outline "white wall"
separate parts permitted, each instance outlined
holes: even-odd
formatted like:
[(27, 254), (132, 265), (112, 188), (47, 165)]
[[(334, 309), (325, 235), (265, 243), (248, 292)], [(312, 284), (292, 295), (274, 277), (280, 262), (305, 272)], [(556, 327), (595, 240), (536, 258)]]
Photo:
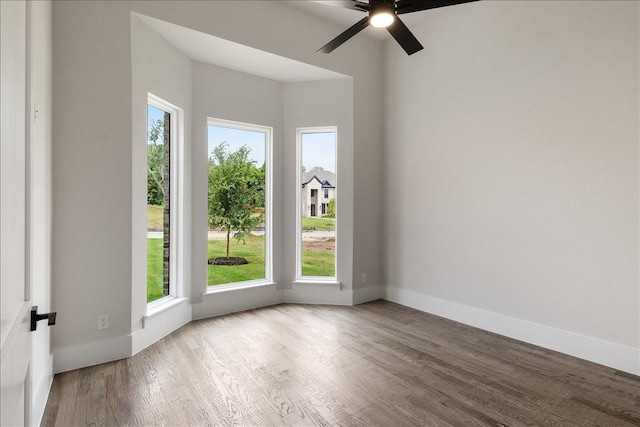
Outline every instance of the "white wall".
[[(273, 175), (272, 211), (273, 221), (271, 235), (273, 242), (273, 270), (275, 282), (282, 283), (283, 236), (282, 231), (284, 226), (282, 216), (283, 143), (282, 139), (283, 119), (283, 83), (199, 62), (193, 62), (193, 130), (194, 140), (193, 163), (193, 190), (194, 194), (193, 217), (193, 248), (192, 253), (193, 287), (194, 317), (199, 318), (264, 305), (273, 304), (281, 301), (281, 294), (273, 286), (260, 290), (253, 289), (242, 292), (228, 292), (203, 295), (207, 290), (207, 193), (207, 161), (209, 153), (207, 147), (208, 117), (266, 126), (273, 128), (272, 154), (273, 160), (271, 171)], [(246, 297), (252, 293), (260, 294), (258, 298)]]
[[(140, 13), (273, 53), (353, 76), (354, 110), (353, 153), (352, 164), (344, 166), (353, 170), (353, 187), (362, 189), (353, 199), (364, 215), (353, 228), (353, 271), (366, 271), (372, 283), (381, 284), (381, 252), (376, 242), (383, 221), (379, 198), (365, 198), (367, 192), (378, 191), (382, 183), (381, 175), (370, 176), (371, 169), (380, 170), (382, 165), (381, 80), (382, 48), (378, 43), (365, 37), (356, 38), (330, 55), (316, 53), (317, 48), (344, 29), (279, 2), (186, 2), (182, 1), (110, 2), (55, 1), (53, 7), (53, 88), (54, 92), (53, 215), (53, 302), (59, 312), (58, 327), (53, 332), (56, 372), (124, 357), (137, 348), (135, 335), (140, 332), (141, 290), (131, 285), (142, 278), (132, 264), (132, 253), (141, 251), (139, 240), (131, 232), (142, 220), (132, 201), (140, 188), (132, 186), (134, 165), (138, 163), (140, 154), (133, 150), (132, 135), (140, 134), (140, 128), (134, 127), (131, 114), (140, 114), (138, 106), (141, 90), (132, 79), (132, 67), (140, 57), (132, 61), (131, 11)], [(97, 314), (110, 313), (111, 328), (97, 331)], [(190, 289), (201, 289), (198, 277), (194, 274)], [(194, 213), (194, 237), (202, 222)], [(273, 229), (280, 237), (284, 231)], [(193, 292), (195, 302), (200, 297)]]
[(639, 18), (638, 2), (482, 2), (431, 11), (423, 23), (411, 29), (426, 49), (408, 58), (392, 41), (385, 45), (385, 262), (388, 298), (520, 338), (639, 373), (640, 320), (639, 265)]
[[(336, 267), (337, 279), (343, 290), (353, 290), (354, 252), (354, 185), (354, 107), (353, 80), (349, 78), (329, 81), (290, 83), (285, 84), (284, 96), (285, 128), (285, 163), (287, 167), (285, 175), (285, 224), (296, 224), (296, 213), (297, 195), (301, 189), (296, 187), (296, 175), (298, 171), (296, 165), (296, 128), (337, 126), (336, 156), (337, 160), (337, 200)], [(285, 258), (285, 271), (287, 275), (285, 282), (290, 283), (296, 279), (295, 274), (296, 229), (288, 226), (285, 230), (285, 252), (292, 255)], [(348, 293), (347, 301), (351, 304), (351, 297)]]
[[(182, 110), (182, 123), (178, 123), (178, 133), (182, 134), (182, 145), (175, 143), (172, 148), (177, 160), (177, 167), (174, 172), (178, 190), (172, 197), (175, 204), (172, 214), (180, 217), (177, 229), (172, 230), (172, 237), (181, 248), (183, 266), (178, 265), (177, 296), (187, 298), (191, 297), (191, 233), (192, 167), (191, 161), (192, 143), (192, 73), (191, 60), (161, 37), (133, 13), (131, 21), (132, 95), (132, 200), (132, 224), (133, 250), (131, 299), (132, 309), (131, 327), (134, 353), (191, 320), (190, 304), (181, 304), (173, 309), (181, 313), (162, 312), (149, 319), (142, 319), (147, 313), (147, 175), (147, 109), (149, 92)], [(169, 321), (170, 316), (177, 316), (176, 321)]]
[[(53, 2), (53, 215), (52, 300), (58, 311), (58, 325), (52, 333), (55, 371), (122, 357), (130, 347), (131, 337), (132, 171), (132, 96), (130, 30), (130, 15), (118, 3), (98, 2)], [(97, 314), (110, 313), (110, 329), (97, 331)]]

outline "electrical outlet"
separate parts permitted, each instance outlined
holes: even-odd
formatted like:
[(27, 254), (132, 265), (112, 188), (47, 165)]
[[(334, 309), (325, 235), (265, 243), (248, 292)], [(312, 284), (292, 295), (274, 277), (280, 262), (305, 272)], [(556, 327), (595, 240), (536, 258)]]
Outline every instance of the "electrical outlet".
[(100, 314), (102, 315), (98, 315), (98, 325), (97, 329), (100, 330), (109, 328), (109, 314)]
[(366, 273), (361, 273), (361, 281), (362, 283), (366, 282)]

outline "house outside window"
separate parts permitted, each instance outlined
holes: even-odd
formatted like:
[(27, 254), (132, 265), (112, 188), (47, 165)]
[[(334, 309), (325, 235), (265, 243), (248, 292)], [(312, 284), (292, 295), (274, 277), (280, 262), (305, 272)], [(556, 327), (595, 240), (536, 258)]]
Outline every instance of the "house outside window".
[(336, 198), (337, 190), (335, 185), (336, 181), (336, 175), (332, 172), (324, 170), (313, 170), (302, 174), (301, 198), (302, 214), (303, 217), (316, 217), (318, 214), (316, 205), (319, 192), (322, 191), (323, 199), (323, 203), (321, 206), (320, 215), (324, 217), (327, 213), (327, 208), (330, 201)]

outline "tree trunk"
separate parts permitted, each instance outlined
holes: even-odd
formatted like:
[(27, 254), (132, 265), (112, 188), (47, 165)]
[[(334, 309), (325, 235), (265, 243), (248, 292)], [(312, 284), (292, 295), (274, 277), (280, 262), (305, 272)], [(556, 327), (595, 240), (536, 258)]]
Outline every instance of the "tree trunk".
[(227, 228), (227, 235), (226, 252), (226, 258), (229, 258), (229, 254), (230, 238), (230, 228)]

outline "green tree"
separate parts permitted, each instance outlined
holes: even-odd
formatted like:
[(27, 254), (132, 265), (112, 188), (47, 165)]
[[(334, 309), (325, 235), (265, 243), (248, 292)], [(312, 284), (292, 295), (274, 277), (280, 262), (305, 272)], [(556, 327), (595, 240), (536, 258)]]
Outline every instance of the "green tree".
[(330, 200), (328, 204), (326, 213), (326, 217), (331, 218), (335, 218), (336, 216), (336, 199), (334, 198)]
[(164, 146), (164, 123), (158, 119), (151, 123), (151, 128), (148, 135), (147, 154), (147, 190), (148, 204), (155, 205), (162, 205), (164, 197), (164, 178), (163, 174)]
[(255, 175), (254, 180), (257, 184), (258, 188), (255, 196), (254, 205), (256, 209), (264, 208), (265, 204), (265, 194), (266, 172), (266, 165), (264, 162), (261, 168), (253, 168), (253, 172)]
[(264, 206), (264, 167), (257, 168), (254, 161), (249, 159), (250, 148), (243, 146), (234, 152), (229, 152), (227, 143), (223, 142), (213, 149), (209, 159), (208, 178), (208, 218), (210, 227), (222, 227), (226, 232), (226, 257), (229, 258), (229, 246), (231, 231), (237, 231), (236, 238), (244, 241), (244, 234), (252, 232), (262, 221), (262, 214), (256, 213), (256, 209)]
[(316, 166), (311, 168), (311, 171), (324, 171), (324, 168), (320, 166)]

